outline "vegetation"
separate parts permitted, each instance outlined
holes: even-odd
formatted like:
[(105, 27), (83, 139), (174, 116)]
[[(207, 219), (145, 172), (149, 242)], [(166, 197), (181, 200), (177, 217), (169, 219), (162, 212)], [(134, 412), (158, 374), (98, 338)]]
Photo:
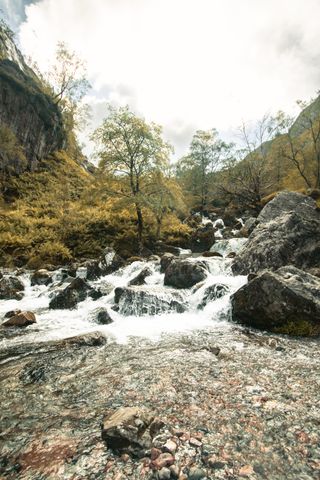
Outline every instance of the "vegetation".
[(93, 134), (99, 166), (88, 171), (75, 135), (87, 117), (87, 109), (82, 100), (89, 88), (84, 63), (61, 42), (58, 46), (55, 62), (46, 74), (38, 72), (30, 78), (11, 62), (0, 61), (0, 78), (12, 85), (19, 93), (29, 91), (30, 98), (41, 99), (44, 122), (49, 108), (56, 107), (61, 114), (68, 139), (66, 151), (58, 152), (41, 162), (36, 172), (25, 171), (25, 158), (24, 149), (8, 126), (0, 125), (0, 168), (1, 186), (0, 209), (0, 257), (2, 266), (23, 265), (34, 268), (45, 265), (57, 265), (80, 259), (98, 256), (107, 245), (113, 245), (124, 258), (139, 254), (146, 247), (152, 250), (156, 241), (161, 240), (175, 246), (188, 247), (193, 233), (192, 222), (183, 223), (191, 211), (219, 210), (224, 217), (245, 210), (257, 211), (278, 191), (286, 189), (317, 192), (320, 188), (320, 97), (307, 104), (300, 103), (301, 113), (294, 122), (281, 111), (275, 116), (266, 115), (252, 129), (244, 123), (239, 130), (239, 146), (224, 142), (215, 129), (195, 131), (188, 154), (174, 165), (170, 165), (171, 146), (163, 139), (161, 126), (148, 122), (127, 108), (116, 108), (109, 104), (103, 124)]

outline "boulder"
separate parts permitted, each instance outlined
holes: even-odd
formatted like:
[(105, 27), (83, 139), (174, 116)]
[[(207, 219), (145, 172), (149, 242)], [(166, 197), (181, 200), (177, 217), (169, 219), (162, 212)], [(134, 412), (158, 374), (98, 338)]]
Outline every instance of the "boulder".
[(14, 315), (7, 320), (1, 324), (5, 327), (25, 327), (34, 323), (36, 323), (36, 318), (33, 312), (28, 311), (24, 311)]
[(77, 277), (65, 289), (61, 291), (50, 301), (49, 306), (50, 309), (71, 309), (76, 307), (77, 303), (85, 300), (89, 295), (94, 299), (100, 298), (102, 295), (102, 293), (98, 291), (91, 288), (91, 287), (84, 279)]
[(122, 294), (123, 294), (124, 288), (125, 287), (116, 287), (114, 293), (114, 300), (115, 304), (118, 304)]
[(234, 293), (231, 298), (233, 319), (237, 322), (260, 329), (289, 334), (320, 334), (320, 279), (292, 266), (287, 266), (279, 268), (276, 272), (268, 271), (263, 272), (254, 278), (247, 284)]
[(105, 325), (113, 323), (113, 320), (110, 315), (107, 309), (103, 307), (99, 307), (93, 311), (91, 315), (92, 315), (93, 320), (100, 324)]
[(168, 245), (161, 241), (157, 241), (155, 245), (155, 253), (160, 256), (166, 254), (166, 253), (170, 253), (176, 256), (179, 256), (180, 254), (180, 249), (181, 248), (170, 245)]
[(152, 270), (148, 267), (145, 267), (139, 274), (130, 281), (129, 281), (128, 285), (131, 286), (137, 285), (141, 285), (145, 284), (145, 279), (149, 276), (153, 274)]
[(208, 303), (218, 299), (229, 293), (230, 289), (229, 287), (223, 284), (217, 283), (210, 286), (205, 290), (202, 301), (201, 302), (198, 306), (198, 309), (203, 309)]
[(259, 221), (254, 217), (249, 217), (245, 222), (244, 227), (243, 227), (249, 235), (250, 235), (256, 226), (258, 225)]
[(191, 242), (190, 247), (193, 252), (199, 253), (210, 250), (215, 241), (215, 229), (212, 224), (213, 223), (209, 222), (204, 225), (199, 226), (193, 233), (191, 237)]
[(160, 272), (163, 273), (164, 273), (166, 269), (173, 259), (176, 258), (173, 254), (168, 252), (163, 255), (162, 256), (160, 260)]
[(118, 300), (120, 314), (128, 316), (133, 315), (139, 316), (146, 315), (154, 315), (169, 312), (183, 313), (186, 309), (183, 298), (179, 293), (172, 289), (164, 289), (162, 290), (157, 286), (153, 288), (148, 287), (147, 289), (142, 286), (134, 286), (121, 289), (121, 294)]
[(112, 414), (104, 418), (102, 425), (102, 438), (110, 449), (122, 452), (128, 452), (132, 454), (138, 454), (140, 451), (144, 451), (150, 449), (152, 445), (152, 423), (154, 420), (154, 415), (149, 411), (147, 409), (135, 407), (122, 407)]
[(9, 299), (21, 300), (23, 297), (24, 286), (22, 282), (19, 278), (12, 276), (4, 276), (4, 277), (0, 279), (0, 299), (11, 300)]
[(282, 192), (266, 205), (258, 217), (258, 224), (251, 234), (246, 244), (238, 254), (232, 267), (235, 274), (247, 274), (251, 272), (258, 272), (266, 269), (275, 270), (286, 265), (292, 265), (303, 269), (316, 268), (320, 267), (320, 212), (317, 208), (314, 200), (301, 194), (290, 192)]
[(99, 266), (103, 275), (107, 275), (114, 272), (125, 265), (125, 262), (123, 258), (118, 255), (112, 247), (108, 247), (104, 250), (102, 258), (100, 259)]
[(187, 260), (181, 260), (177, 259), (170, 262), (165, 272), (164, 283), (165, 285), (170, 286), (177, 288), (189, 288), (193, 286), (197, 283), (202, 281), (206, 279), (208, 271), (207, 263), (201, 261), (195, 262)]
[(52, 283), (52, 274), (46, 270), (45, 269), (41, 269), (33, 273), (33, 275), (31, 277), (31, 284), (32, 286), (39, 285), (50, 285), (48, 284)]
[(7, 318), (10, 318), (22, 312), (22, 310), (20, 309), (16, 309), (14, 310), (8, 311), (4, 316), (5, 320)]

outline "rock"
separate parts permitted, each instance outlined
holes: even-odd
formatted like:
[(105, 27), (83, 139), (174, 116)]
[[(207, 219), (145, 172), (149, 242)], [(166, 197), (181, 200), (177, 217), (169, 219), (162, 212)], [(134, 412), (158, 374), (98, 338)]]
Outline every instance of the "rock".
[(206, 478), (206, 473), (201, 469), (197, 467), (193, 467), (189, 469), (188, 480), (201, 480)]
[(158, 480), (170, 480), (171, 476), (171, 472), (169, 468), (163, 467), (158, 473)]
[(125, 265), (125, 263), (124, 259), (117, 254), (113, 248), (109, 247), (107, 247), (104, 251), (103, 255), (99, 263), (99, 266), (103, 275), (107, 275), (114, 272)]
[(140, 256), (133, 256), (131, 257), (126, 260), (127, 264), (130, 264), (137, 261), (143, 261), (143, 258)]
[(210, 221), (204, 225), (199, 226), (191, 236), (191, 243), (190, 247), (193, 252), (199, 253), (210, 250), (215, 241), (215, 229)]
[(198, 306), (198, 309), (202, 309), (210, 302), (220, 298), (225, 295), (229, 293), (230, 289), (229, 287), (223, 284), (217, 283), (212, 285), (211, 285), (205, 290), (203, 298), (201, 302)]
[(11, 317), (2, 324), (5, 327), (25, 327), (34, 323), (36, 323), (36, 318), (33, 312), (28, 311), (24, 311), (19, 313), (18, 313)]
[(174, 290), (166, 289), (161, 290), (158, 286), (146, 288), (142, 286), (134, 286), (123, 288), (120, 293), (118, 290), (116, 293), (119, 304), (119, 311), (121, 314), (126, 316), (133, 315), (139, 316), (144, 315), (154, 315), (172, 311), (173, 312), (183, 313), (186, 309), (183, 298), (179, 293)]
[(70, 309), (75, 308), (78, 303), (86, 299), (88, 295), (95, 299), (100, 297), (102, 295), (101, 292), (94, 290), (90, 286), (86, 281), (81, 278), (77, 277), (65, 289), (61, 291), (50, 301), (49, 306), (50, 309)]
[(160, 262), (160, 257), (157, 255), (151, 255), (148, 260), (151, 261), (156, 262)]
[(316, 204), (314, 200), (301, 194), (290, 192), (282, 192), (266, 205), (258, 217), (259, 224), (251, 234), (246, 244), (238, 254), (232, 266), (234, 273), (241, 274), (256, 273), (265, 269), (274, 270), (286, 265), (293, 265), (301, 269), (320, 268), (320, 213), (316, 208)]
[(254, 217), (249, 217), (245, 222), (244, 227), (247, 233), (250, 235), (256, 226), (258, 225), (259, 221)]
[(32, 286), (37, 285), (50, 285), (48, 284), (52, 283), (52, 276), (48, 271), (44, 269), (41, 269), (37, 271), (33, 273), (33, 274), (31, 277), (31, 284)]
[(227, 258), (235, 258), (237, 256), (236, 252), (231, 252), (227, 254), (226, 257)]
[(155, 250), (156, 254), (161, 256), (167, 253), (170, 253), (176, 256), (179, 256), (180, 254), (180, 249), (177, 247), (169, 245), (166, 244), (161, 241), (157, 241), (155, 245)]
[(12, 276), (4, 276), (4, 277), (0, 279), (0, 299), (11, 300), (9, 299), (21, 300), (23, 297), (24, 286), (22, 282), (19, 278)]
[(178, 260), (171, 261), (165, 271), (164, 284), (170, 286), (177, 288), (189, 288), (193, 286), (197, 283), (203, 281), (207, 276), (208, 268), (205, 262), (194, 262), (186, 260), (180, 260), (176, 259)]
[(102, 271), (100, 267), (99, 266), (99, 261), (89, 261), (85, 263), (86, 271), (86, 279), (89, 280), (95, 280), (101, 277), (102, 275)]
[(108, 448), (117, 451), (125, 451), (134, 454), (138, 453), (139, 451), (151, 448), (151, 440), (152, 440), (149, 429), (154, 419), (153, 414), (148, 410), (136, 407), (123, 407), (104, 419), (102, 426), (102, 438), (107, 444)]
[(64, 147), (66, 135), (64, 129), (62, 115), (57, 105), (50, 96), (45, 93), (41, 87), (41, 82), (33, 71), (26, 64), (20, 52), (11, 38), (2, 27), (0, 33), (0, 123), (7, 126), (16, 136), (24, 152), (26, 158), (25, 162), (19, 162), (17, 158), (4, 158), (5, 154), (0, 151), (0, 155), (11, 171), (18, 174), (25, 170), (34, 171), (38, 166), (42, 159), (47, 158), (49, 154)]
[(218, 252), (212, 251), (214, 252), (208, 251), (204, 252), (202, 254), (203, 257), (223, 257), (223, 255)]
[(137, 285), (141, 285), (145, 284), (145, 279), (149, 276), (153, 274), (152, 270), (148, 267), (145, 267), (139, 274), (130, 281), (129, 281), (128, 285), (131, 286)]
[(259, 275), (237, 291), (231, 298), (233, 319), (237, 322), (256, 328), (275, 332), (299, 335), (312, 335), (320, 332), (320, 279), (291, 266), (279, 268), (276, 272), (266, 271)]
[(113, 323), (113, 320), (110, 315), (107, 309), (103, 307), (99, 307), (93, 311), (91, 315), (96, 322), (100, 324), (105, 325)]
[(174, 460), (175, 460), (173, 455), (169, 453), (162, 453), (154, 460), (153, 460), (151, 464), (153, 468), (160, 469), (165, 467), (169, 467), (174, 464)]
[(124, 287), (117, 287), (116, 289), (115, 287), (114, 296), (114, 300), (115, 304), (118, 304), (120, 300), (121, 296), (122, 295), (124, 291)]
[(168, 439), (165, 444), (164, 444), (162, 448), (164, 452), (168, 452), (172, 454), (174, 454), (176, 452), (177, 448), (177, 443), (170, 439)]
[(173, 259), (177, 257), (171, 253), (166, 253), (161, 257), (160, 262), (160, 272), (163, 273), (164, 273), (166, 269)]
[(8, 311), (4, 316), (4, 318), (10, 318), (20, 313), (21, 313), (21, 309), (14, 309), (16, 310)]

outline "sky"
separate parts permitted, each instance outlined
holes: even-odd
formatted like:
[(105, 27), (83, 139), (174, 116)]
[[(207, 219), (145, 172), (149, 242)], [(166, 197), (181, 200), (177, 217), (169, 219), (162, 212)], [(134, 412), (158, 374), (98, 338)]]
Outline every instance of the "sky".
[[(320, 89), (320, 0), (36, 0), (0, 0), (0, 7), (15, 30), (22, 52), (36, 60), (42, 70), (46, 70), (54, 55), (56, 43), (63, 40), (87, 62), (89, 78), (92, 88), (87, 98), (93, 113), (91, 129), (99, 125), (106, 114), (106, 103), (111, 102), (116, 105), (128, 105), (138, 114), (163, 126), (165, 138), (174, 144), (176, 159), (186, 153), (194, 132), (198, 129), (216, 128), (226, 141), (235, 137), (238, 126), (244, 121), (253, 124), (267, 112), (274, 113), (281, 109), (290, 114), (298, 112), (294, 102), (298, 99), (308, 100)], [(87, 130), (81, 138), (86, 143), (86, 152), (91, 153)]]

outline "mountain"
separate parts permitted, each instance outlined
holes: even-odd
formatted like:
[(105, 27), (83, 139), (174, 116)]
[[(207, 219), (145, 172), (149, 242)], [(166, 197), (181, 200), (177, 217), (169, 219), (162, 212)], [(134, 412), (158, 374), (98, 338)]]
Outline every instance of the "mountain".
[(66, 138), (63, 123), (62, 115), (57, 106), (47, 94), (42, 89), (40, 80), (30, 67), (26, 63), (21, 53), (15, 45), (12, 33), (4, 26), (0, 26), (0, 129), (4, 137), (8, 138), (8, 131), (11, 136), (15, 136), (18, 144), (25, 157), (26, 162), (16, 162), (16, 153), (6, 150), (4, 140), (0, 146), (0, 158), (2, 167), (8, 168), (16, 173), (26, 170), (32, 171), (37, 169), (42, 160), (51, 153), (64, 147)]

